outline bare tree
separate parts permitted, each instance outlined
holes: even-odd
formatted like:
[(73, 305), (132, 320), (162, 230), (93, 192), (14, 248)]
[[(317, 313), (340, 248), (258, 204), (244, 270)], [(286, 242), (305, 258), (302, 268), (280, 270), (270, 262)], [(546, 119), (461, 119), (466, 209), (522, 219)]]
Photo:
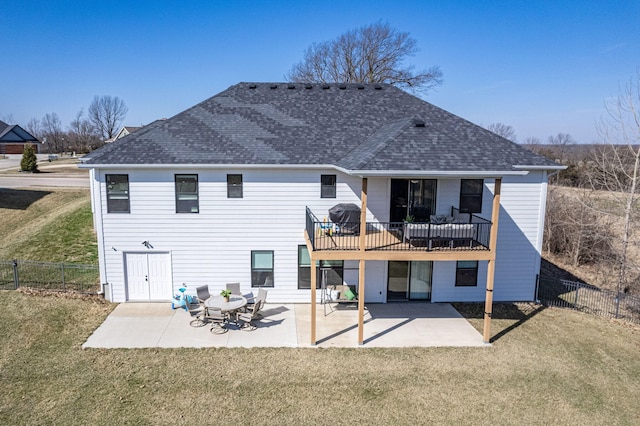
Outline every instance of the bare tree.
[(62, 129), (62, 124), (57, 114), (55, 112), (50, 114), (46, 114), (41, 121), (41, 129), (42, 141), (46, 143), (45, 147), (49, 153), (63, 152), (65, 147), (64, 145), (65, 141), (64, 137), (65, 135)]
[(87, 118), (83, 118), (83, 110), (81, 109), (70, 123), (68, 135), (69, 139), (69, 149), (78, 152), (87, 152), (98, 147), (101, 143), (101, 139), (95, 127)]
[(31, 135), (39, 139), (41, 139), (42, 129), (41, 123), (39, 119), (35, 118), (32, 118), (26, 123), (25, 128)]
[(602, 217), (594, 207), (599, 203), (600, 197), (595, 192), (585, 188), (568, 189), (557, 186), (551, 186), (547, 198), (547, 208), (545, 218), (544, 240), (546, 252), (564, 256), (573, 267), (578, 267), (582, 265), (599, 263), (603, 265), (609, 264), (617, 258), (617, 253), (611, 242), (613, 238), (613, 225), (610, 220)]
[(511, 141), (515, 142), (517, 139), (515, 132), (515, 130), (512, 126), (501, 123), (492, 123), (486, 128), (490, 131), (498, 135)]
[(8, 124), (16, 124), (14, 121), (14, 117), (13, 113), (4, 113), (6, 114), (2, 114), (0, 117), (1, 120)]
[(548, 144), (554, 146), (554, 151), (558, 153), (560, 157), (555, 160), (563, 164), (567, 161), (569, 148), (567, 148), (571, 145), (575, 145), (576, 143), (572, 136), (568, 134), (563, 133), (559, 133), (555, 136), (549, 136), (548, 140)]
[(89, 119), (104, 139), (109, 139), (115, 136), (117, 128), (126, 116), (128, 109), (125, 103), (117, 97), (107, 96), (95, 96), (88, 109)]
[(622, 234), (619, 242), (620, 252), (617, 285), (618, 291), (628, 291), (628, 272), (638, 268), (629, 261), (629, 248), (633, 234), (639, 220), (640, 172), (640, 70), (619, 92), (618, 97), (606, 104), (608, 117), (602, 120), (597, 128), (599, 137), (603, 145), (599, 146), (593, 159), (594, 167), (589, 177), (593, 188), (606, 190), (610, 201), (601, 206), (601, 212), (621, 218)]
[(437, 66), (414, 73), (414, 66), (404, 66), (403, 62), (406, 57), (415, 55), (418, 51), (416, 40), (409, 37), (409, 33), (397, 31), (385, 23), (379, 22), (349, 31), (341, 35), (335, 40), (312, 44), (304, 53), (304, 60), (294, 65), (286, 77), (289, 81), (315, 83), (387, 83), (414, 91), (426, 91), (442, 83), (442, 73)]

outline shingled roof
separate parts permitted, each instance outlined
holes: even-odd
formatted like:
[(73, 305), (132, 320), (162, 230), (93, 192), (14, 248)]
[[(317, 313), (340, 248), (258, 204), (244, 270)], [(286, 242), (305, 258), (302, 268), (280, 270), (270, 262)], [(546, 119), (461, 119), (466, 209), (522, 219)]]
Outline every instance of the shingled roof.
[(28, 132), (18, 125), (10, 125), (0, 120), (0, 143), (4, 142), (9, 143), (23, 143), (30, 142), (37, 143), (40, 141)]
[(240, 83), (168, 119), (155, 122), (90, 154), (84, 159), (88, 167), (105, 166), (190, 164), (205, 165), (332, 165), (357, 174), (397, 171), (414, 172), (510, 172), (523, 168), (559, 169), (559, 165), (487, 130), (390, 85), (382, 84), (303, 84), (281, 83)]

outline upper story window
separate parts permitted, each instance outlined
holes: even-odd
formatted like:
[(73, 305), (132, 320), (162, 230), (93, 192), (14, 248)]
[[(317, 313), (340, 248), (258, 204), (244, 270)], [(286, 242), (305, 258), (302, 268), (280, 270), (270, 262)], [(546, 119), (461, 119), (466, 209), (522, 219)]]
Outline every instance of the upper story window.
[(336, 175), (321, 175), (321, 198), (336, 198)]
[(128, 174), (106, 174), (107, 200), (107, 213), (129, 213), (130, 211), (129, 189)]
[(243, 183), (242, 174), (227, 174), (227, 198), (243, 198)]
[(477, 286), (478, 261), (457, 261), (456, 270), (456, 279), (455, 286)]
[(198, 174), (176, 174), (175, 177), (176, 213), (199, 213), (198, 185)]
[(460, 198), (459, 209), (461, 213), (480, 213), (482, 210), (482, 200), (484, 183), (482, 179), (462, 179), (461, 181)]

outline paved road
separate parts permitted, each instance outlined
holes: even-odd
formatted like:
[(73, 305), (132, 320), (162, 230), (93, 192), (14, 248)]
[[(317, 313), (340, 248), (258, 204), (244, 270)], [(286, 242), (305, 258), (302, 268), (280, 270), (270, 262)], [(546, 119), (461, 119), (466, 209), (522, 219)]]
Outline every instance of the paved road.
[[(16, 169), (20, 167), (20, 163), (22, 158), (22, 154), (8, 154), (4, 157), (0, 156), (0, 171), (7, 170)], [(48, 154), (36, 154), (38, 161), (46, 161), (48, 158)]]
[(0, 174), (0, 188), (17, 188), (40, 187), (89, 187), (89, 179), (88, 175), (84, 176), (61, 175), (49, 176), (36, 175), (14, 176), (5, 176)]
[[(88, 174), (84, 175), (74, 174), (67, 175), (63, 174), (26, 174), (17, 176), (11, 174), (5, 175), (0, 173), (0, 188), (24, 188), (37, 186), (38, 187), (89, 187), (89, 179)], [(22, 155), (7, 155), (7, 158), (0, 159), (0, 171), (5, 170), (13, 170), (19, 168)], [(45, 154), (38, 154), (38, 160), (45, 160), (49, 156)]]

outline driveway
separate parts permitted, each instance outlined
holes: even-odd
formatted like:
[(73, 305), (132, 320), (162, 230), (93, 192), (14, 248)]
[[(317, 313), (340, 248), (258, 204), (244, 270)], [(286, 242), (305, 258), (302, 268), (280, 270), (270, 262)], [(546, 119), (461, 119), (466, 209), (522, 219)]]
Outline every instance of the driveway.
[[(41, 173), (37, 174), (26, 173), (22, 174), (14, 174), (0, 173), (0, 188), (17, 188), (40, 187), (79, 187), (88, 188), (90, 184), (88, 174)], [(15, 171), (20, 167), (21, 155), (7, 155), (7, 158), (0, 159), (0, 172)], [(39, 161), (45, 161), (48, 156), (47, 154), (38, 154)]]
[[(310, 304), (267, 304), (262, 312), (264, 318), (256, 322), (257, 329), (253, 331), (243, 331), (231, 325), (228, 332), (223, 334), (211, 334), (208, 327), (196, 328), (189, 326), (190, 316), (184, 309), (172, 310), (169, 303), (124, 303), (119, 305), (83, 344), (83, 348), (120, 348), (233, 347), (312, 347), (310, 339)], [(434, 347), (438, 346), (473, 347), (485, 347), (481, 335), (448, 303), (389, 303), (368, 305), (365, 313), (364, 344), (359, 346), (357, 342), (357, 307), (346, 305), (333, 305), (325, 311), (322, 305), (318, 305), (316, 322), (318, 342), (315, 347)]]
[(49, 176), (37, 174), (25, 174), (24, 176), (6, 175), (0, 174), (0, 188), (17, 188), (40, 187), (76, 187), (89, 188), (90, 184), (88, 176), (67, 175), (53, 175)]

